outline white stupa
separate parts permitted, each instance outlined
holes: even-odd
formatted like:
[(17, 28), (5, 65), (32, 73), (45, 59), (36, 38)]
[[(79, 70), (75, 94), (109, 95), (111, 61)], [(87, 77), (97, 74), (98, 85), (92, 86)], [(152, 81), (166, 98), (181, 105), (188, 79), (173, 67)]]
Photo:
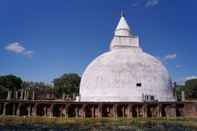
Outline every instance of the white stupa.
[(121, 16), (119, 23), (115, 31), (114, 36), (111, 42), (110, 51), (106, 52), (99, 56), (88, 66), (83, 75), (80, 86), (80, 101), (95, 102), (132, 102), (155, 101), (174, 101), (173, 93), (172, 89), (171, 80), (168, 72), (161, 62), (154, 57), (146, 53), (141, 49), (139, 45), (139, 41), (138, 37), (134, 36), (131, 32), (130, 28), (125, 19), (124, 16)]

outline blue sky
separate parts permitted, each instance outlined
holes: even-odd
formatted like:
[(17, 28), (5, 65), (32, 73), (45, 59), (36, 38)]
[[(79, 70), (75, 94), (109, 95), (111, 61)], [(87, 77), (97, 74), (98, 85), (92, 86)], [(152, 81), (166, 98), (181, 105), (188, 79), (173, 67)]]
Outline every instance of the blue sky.
[(196, 37), (197, 31), (197, 1), (195, 0), (16, 0), (0, 0), (0, 75), (13, 74), (20, 76), (26, 80), (51, 82), (54, 78), (66, 73), (74, 72), (82, 74), (85, 68), (95, 57), (109, 49), (110, 42), (113, 36), (113, 32), (119, 20), (121, 9), (125, 13), (127, 21), (131, 27), (132, 31), (140, 37), (140, 45), (145, 51), (153, 55), (163, 61), (174, 81), (175, 80), (181, 80), (189, 77), (193, 77), (197, 76), (197, 63), (196, 59), (197, 55), (197, 41)]

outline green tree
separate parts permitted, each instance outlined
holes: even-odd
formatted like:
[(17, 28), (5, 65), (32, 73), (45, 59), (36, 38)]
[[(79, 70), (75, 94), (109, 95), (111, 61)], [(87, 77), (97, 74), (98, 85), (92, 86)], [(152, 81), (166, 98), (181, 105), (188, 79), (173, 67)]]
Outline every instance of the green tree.
[(41, 88), (39, 89), (44, 88), (48, 89), (46, 88), (52, 88), (52, 85), (47, 84), (43, 82), (38, 82), (28, 81), (24, 81), (22, 84), (22, 88), (24, 89), (28, 89)]
[(28, 90), (30, 96), (33, 96), (33, 92), (35, 93), (34, 96), (35, 94), (35, 99), (49, 99), (49, 98), (48, 97), (49, 94), (54, 94), (54, 96), (50, 98), (51, 99), (55, 99), (55, 95), (54, 90), (52, 85), (44, 83), (45, 82), (38, 82), (28, 81), (24, 81), (22, 85), (22, 88), (26, 90)]
[(67, 94), (65, 95), (70, 95), (70, 96), (74, 94), (77, 95), (79, 94), (79, 87), (81, 78), (78, 74), (72, 73), (70, 74), (65, 74), (60, 77), (53, 80), (54, 86), (54, 88), (56, 92), (59, 95), (57, 96), (62, 96), (63, 93)]
[(0, 76), (0, 86), (13, 91), (20, 89), (21, 89), (22, 85), (22, 81), (23, 82), (21, 78), (14, 75), (6, 75), (4, 76)]
[(0, 76), (0, 99), (5, 99), (7, 96), (7, 92), (8, 90), (15, 91), (21, 88), (22, 83), (22, 79), (19, 77), (12, 75), (3, 75), (5, 76)]
[(178, 101), (181, 101), (182, 95), (182, 91), (184, 91), (185, 86), (181, 85), (177, 85), (175, 88), (176, 96)]
[(0, 99), (5, 99), (7, 97), (7, 93), (8, 89), (0, 85)]
[(187, 99), (197, 99), (197, 79), (194, 79), (186, 81), (185, 88), (184, 86), (185, 95)]

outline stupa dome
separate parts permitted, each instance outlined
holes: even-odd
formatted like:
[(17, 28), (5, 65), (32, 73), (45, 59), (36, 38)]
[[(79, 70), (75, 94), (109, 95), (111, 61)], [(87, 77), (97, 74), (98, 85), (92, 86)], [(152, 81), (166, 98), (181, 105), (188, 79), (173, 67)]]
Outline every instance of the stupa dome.
[(174, 101), (173, 93), (172, 89), (171, 80), (167, 69), (163, 66), (161, 62), (154, 57), (144, 52), (139, 46), (139, 41), (137, 37), (130, 33), (130, 29), (124, 17), (125, 16), (121, 16), (120, 21), (115, 31), (110, 47), (110, 51), (102, 54), (90, 63), (83, 74), (80, 86), (80, 101), (107, 102), (132, 102), (155, 101)]

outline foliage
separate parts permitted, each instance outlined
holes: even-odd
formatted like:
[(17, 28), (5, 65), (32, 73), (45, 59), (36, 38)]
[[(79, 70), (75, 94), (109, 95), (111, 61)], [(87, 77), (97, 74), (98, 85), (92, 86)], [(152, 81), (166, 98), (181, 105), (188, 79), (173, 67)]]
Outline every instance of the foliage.
[(175, 90), (177, 99), (179, 101), (181, 101), (182, 93), (182, 91), (184, 91), (185, 86), (179, 86), (181, 85), (177, 86), (176, 86)]
[(54, 82), (54, 88), (58, 95), (61, 96), (64, 92), (66, 96), (67, 95), (68, 95), (72, 96), (73, 94), (78, 95), (79, 93), (79, 89), (80, 81), (81, 79), (79, 75), (74, 73), (70, 73), (72, 74), (65, 74), (58, 78), (54, 79), (53, 84)]
[(35, 99), (55, 99), (53, 87), (52, 85), (44, 83), (45, 82), (38, 82), (28, 81), (24, 81), (22, 85), (22, 88), (26, 90), (28, 90), (28, 91), (31, 97), (32, 96), (34, 91), (35, 94)]
[(184, 91), (185, 93), (186, 100), (187, 99), (197, 99), (197, 79), (190, 79), (192, 80), (187, 80), (185, 84), (186, 85), (179, 86), (181, 85), (177, 85), (176, 88), (176, 95), (179, 101), (180, 99), (181, 101), (181, 92)]
[(52, 88), (52, 85), (47, 84), (43, 82), (38, 82), (28, 81), (24, 81), (22, 85), (22, 88), (27, 89), (41, 88), (39, 89), (43, 88)]
[(53, 84), (54, 82), (54, 86), (43, 82), (24, 81), (23, 82), (21, 78), (14, 75), (8, 75), (0, 76), (0, 99), (2, 99), (6, 98), (7, 94), (7, 91), (10, 90), (13, 92), (17, 91), (15, 90), (23, 89), (28, 90), (29, 96), (33, 96), (32, 95), (34, 91), (36, 99), (55, 99), (59, 96), (60, 97), (64, 92), (66, 96), (67, 95), (73, 96), (71, 95), (75, 94), (75, 95), (79, 94), (79, 89), (80, 79), (81, 79), (79, 75), (74, 73), (70, 73), (72, 74), (65, 74), (58, 78), (54, 79)]
[(197, 79), (194, 79), (186, 81), (185, 88), (184, 87), (186, 98), (189, 99), (197, 99)]
[(8, 90), (15, 91), (19, 89), (21, 89), (22, 81), (22, 79), (21, 78), (14, 75), (3, 75), (5, 76), (0, 76), (0, 99), (5, 99), (7, 96), (7, 92)]
[(8, 89), (3, 86), (0, 85), (0, 99), (5, 99), (7, 97), (7, 93)]
[[(153, 127), (157, 127), (156, 129), (160, 129), (158, 126), (160, 125), (166, 128), (161, 128), (162, 130), (166, 130), (169, 128), (172, 130), (181, 130), (179, 129), (181, 128), (174, 128), (177, 127), (182, 127), (181, 129), (183, 130), (196, 130), (197, 128), (197, 124), (196, 126), (197, 119), (195, 118), (144, 118), (134, 118), (130, 119), (124, 118), (120, 118), (116, 119), (112, 118), (101, 118), (103, 119), (95, 118), (75, 118), (55, 117), (31, 117), (5, 116), (1, 116), (0, 119), (1, 126), (4, 125), (9, 126), (24, 125), (42, 125), (50, 127), (64, 127), (67, 129), (73, 129), (73, 126), (75, 130), (80, 130), (77, 128), (89, 127), (93, 127), (97, 128), (102, 127), (106, 127), (101, 129), (109, 129), (113, 130), (114, 128), (123, 127), (137, 127), (137, 129), (145, 129), (143, 128), (149, 129)], [(127, 128), (130, 129), (132, 128)]]
[(13, 91), (17, 90), (22, 88), (22, 79), (21, 78), (14, 75), (6, 75), (4, 76), (0, 76), (0, 83), (1, 87), (3, 87)]

